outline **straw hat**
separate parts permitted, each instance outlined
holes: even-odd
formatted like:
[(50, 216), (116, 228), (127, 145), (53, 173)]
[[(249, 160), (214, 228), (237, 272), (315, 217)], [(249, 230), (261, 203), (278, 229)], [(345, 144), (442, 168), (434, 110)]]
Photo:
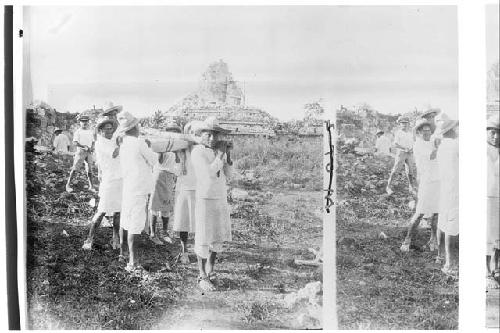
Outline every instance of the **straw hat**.
[(490, 115), (487, 120), (487, 129), (500, 129), (500, 127), (499, 114), (497, 113)]
[(430, 127), (431, 127), (431, 123), (425, 119), (423, 118), (419, 119), (418, 119), (414, 127), (414, 131), (416, 132), (420, 130), (423, 126), (428, 125)]
[(117, 118), (119, 125), (117, 130), (119, 133), (123, 133), (133, 128), (139, 124), (140, 120), (128, 112), (126, 111), (121, 111), (121, 112), (117, 114)]
[(383, 134), (386, 133), (382, 130), (378, 130), (375, 134), (376, 135)]
[(221, 133), (228, 133), (231, 131), (230, 130), (220, 127), (218, 120), (214, 117), (210, 116), (211, 117), (208, 117), (196, 127), (195, 132), (199, 133), (203, 131), (211, 131)]
[(423, 113), (420, 117), (421, 118), (425, 118), (430, 115), (433, 114), (436, 116), (441, 113), (441, 109), (437, 108), (431, 108)]
[(408, 117), (404, 116), (400, 116), (397, 120), (397, 123), (409, 123), (409, 121)]
[(57, 134), (57, 132), (63, 133), (62, 132), (63, 130), (58, 127), (54, 128), (54, 129), (53, 133), (56, 134)]
[(105, 103), (104, 110), (102, 114), (104, 116), (108, 116), (114, 112), (117, 113), (122, 111), (123, 110), (123, 106), (121, 105), (116, 105), (116, 106), (110, 101)]
[(169, 122), (164, 126), (163, 130), (169, 132), (173, 132), (182, 133), (182, 129), (176, 124), (178, 123), (173, 122)]
[(111, 124), (114, 128), (116, 124), (114, 120), (108, 118), (102, 117), (103, 118), (99, 118), (97, 123), (96, 127), (98, 131), (102, 129), (103, 126), (107, 124)]
[(447, 120), (441, 121), (436, 130), (436, 132), (440, 135), (442, 135), (453, 129), (458, 126), (459, 123), (458, 120), (454, 120), (448, 119)]
[(194, 134), (194, 131), (195, 133), (197, 127), (201, 125), (202, 121), (197, 120), (193, 120), (185, 124), (184, 129), (184, 134)]

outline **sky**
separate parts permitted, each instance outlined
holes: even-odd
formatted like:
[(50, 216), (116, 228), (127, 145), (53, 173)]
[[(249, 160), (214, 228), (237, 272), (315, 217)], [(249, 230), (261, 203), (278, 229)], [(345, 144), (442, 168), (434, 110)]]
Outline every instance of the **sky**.
[(488, 70), (492, 64), (499, 61), (499, 42), (500, 36), (499, 28), (500, 30), (499, 19), (499, 4), (490, 4), (486, 6), (486, 46), (487, 64)]
[(303, 118), (303, 104), (321, 99), (329, 114), (342, 105), (350, 106), (365, 102), (383, 113), (401, 113), (430, 106), (440, 107), (452, 116), (457, 114), (457, 91), (458, 73), (456, 8), (440, 6), (418, 7), (265, 6), (197, 7), (30, 7), (25, 30), (29, 35), (30, 72), (34, 99), (44, 100), (60, 111), (81, 111), (94, 105), (99, 107), (109, 100), (140, 116), (148, 116), (158, 109), (165, 110), (196, 89), (202, 73), (210, 63), (222, 59), (228, 64), (234, 78), (245, 86), (247, 104), (258, 107), (283, 120)]

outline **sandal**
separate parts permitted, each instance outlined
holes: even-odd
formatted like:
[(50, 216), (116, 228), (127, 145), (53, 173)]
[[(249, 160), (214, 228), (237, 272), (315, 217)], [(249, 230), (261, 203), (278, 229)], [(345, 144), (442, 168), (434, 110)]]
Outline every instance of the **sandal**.
[(407, 239), (406, 238), (400, 248), (401, 251), (404, 252), (409, 252), (411, 244), (411, 240)]
[(201, 289), (206, 292), (210, 291), (214, 291), (217, 289), (209, 279), (208, 277), (203, 277), (199, 276), (197, 280), (198, 280), (198, 284), (200, 288)]
[(444, 257), (440, 256), (436, 256), (435, 261), (436, 264), (442, 264), (444, 261), (445, 260)]
[(441, 270), (442, 272), (448, 276), (453, 277), (457, 277), (458, 275), (458, 271), (455, 269), (445, 265)]
[(146, 271), (145, 270), (141, 265), (135, 265), (128, 263), (125, 268), (126, 271), (130, 273), (137, 273), (141, 274)]

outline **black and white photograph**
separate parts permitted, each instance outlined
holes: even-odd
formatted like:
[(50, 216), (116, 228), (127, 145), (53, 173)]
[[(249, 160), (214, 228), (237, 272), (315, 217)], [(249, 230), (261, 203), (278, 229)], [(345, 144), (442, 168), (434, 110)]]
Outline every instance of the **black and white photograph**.
[(455, 6), (355, 6), (338, 8), (334, 20), (337, 27), (336, 44), (342, 46), (342, 53), (333, 59), (336, 70), (334, 83), (337, 132), (337, 198), (336, 221), (337, 254), (336, 259), (338, 325), (340, 329), (448, 329), (458, 329), (458, 313), (459, 293), (458, 286), (459, 200), (458, 61), (457, 10)]
[(24, 143), (26, 256), (25, 327), (29, 329), (321, 329), (323, 325), (323, 146), (324, 118), (334, 113), (330, 80), (335, 49), (331, 45), (334, 7), (316, 6), (206, 6), (88, 6), (82, 7), (22, 6)]
[(500, 186), (499, 188), (500, 180), (499, 176), (500, 168), (499, 160), (500, 144), (500, 123), (499, 118), (500, 114), (499, 79), (500, 74), (499, 63), (499, 6), (497, 1), (497, 4), (490, 4), (485, 7), (486, 11), (486, 53), (487, 75), (487, 122), (486, 126), (487, 136), (487, 211), (486, 274), (486, 326), (489, 328), (500, 328)]

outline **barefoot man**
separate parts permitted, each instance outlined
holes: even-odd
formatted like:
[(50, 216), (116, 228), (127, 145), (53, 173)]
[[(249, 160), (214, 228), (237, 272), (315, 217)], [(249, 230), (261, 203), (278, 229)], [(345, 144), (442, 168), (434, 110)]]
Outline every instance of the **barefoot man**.
[(499, 154), (500, 150), (500, 125), (498, 113), (489, 117), (487, 124), (487, 190), (487, 253), (486, 257), (487, 275), (487, 289), (500, 289), (499, 281), (500, 277), (499, 263), (500, 241), (500, 178), (499, 174), (500, 170)]
[(74, 133), (73, 142), (76, 146), (76, 152), (74, 156), (74, 161), (66, 186), (66, 192), (72, 192), (73, 190), (71, 186), (71, 183), (74, 173), (81, 165), (83, 163), (85, 167), (87, 177), (89, 189), (93, 191), (92, 174), (92, 152), (94, 148), (94, 142), (95, 140), (94, 133), (89, 127), (89, 117), (85, 115), (79, 115), (80, 128)]
[(216, 147), (219, 134), (229, 132), (219, 126), (218, 122), (215, 118), (209, 117), (195, 130), (201, 144), (194, 147), (191, 153), (191, 159), (194, 169), (197, 183), (196, 190), (195, 219), (196, 219), (195, 250), (198, 260), (199, 275), (198, 282), (201, 289), (205, 291), (211, 291), (217, 289), (213, 283), (214, 267), (217, 253), (223, 251), (223, 243), (231, 240), (231, 227), (229, 207), (227, 201), (227, 192), (226, 179), (229, 175), (231, 170), (230, 152), (227, 146)]
[(97, 125), (97, 129), (99, 136), (95, 144), (96, 156), (96, 163), (98, 167), (98, 174), (100, 182), (99, 189), (99, 203), (97, 211), (92, 220), (88, 237), (83, 244), (82, 248), (86, 250), (90, 250), (94, 241), (95, 231), (100, 225), (105, 216), (112, 222), (113, 232), (113, 249), (119, 249), (119, 232), (122, 191), (122, 181), (120, 163), (118, 156), (118, 147), (113, 137), (115, 130), (115, 124), (113, 120), (109, 119), (101, 119)]
[(436, 159), (431, 159), (431, 155), (434, 149), (434, 143), (430, 140), (432, 135), (431, 123), (424, 119), (419, 119), (414, 129), (417, 135), (417, 138), (413, 147), (414, 156), (417, 168), (418, 186), (418, 196), (416, 210), (411, 220), (406, 237), (401, 247), (401, 251), (405, 252), (409, 251), (413, 236), (424, 215), (431, 217), (431, 237), (429, 243), (429, 247), (432, 252), (437, 248), (436, 234), (437, 222), (437, 217), (439, 209), (439, 189), (440, 189), (438, 164)]

